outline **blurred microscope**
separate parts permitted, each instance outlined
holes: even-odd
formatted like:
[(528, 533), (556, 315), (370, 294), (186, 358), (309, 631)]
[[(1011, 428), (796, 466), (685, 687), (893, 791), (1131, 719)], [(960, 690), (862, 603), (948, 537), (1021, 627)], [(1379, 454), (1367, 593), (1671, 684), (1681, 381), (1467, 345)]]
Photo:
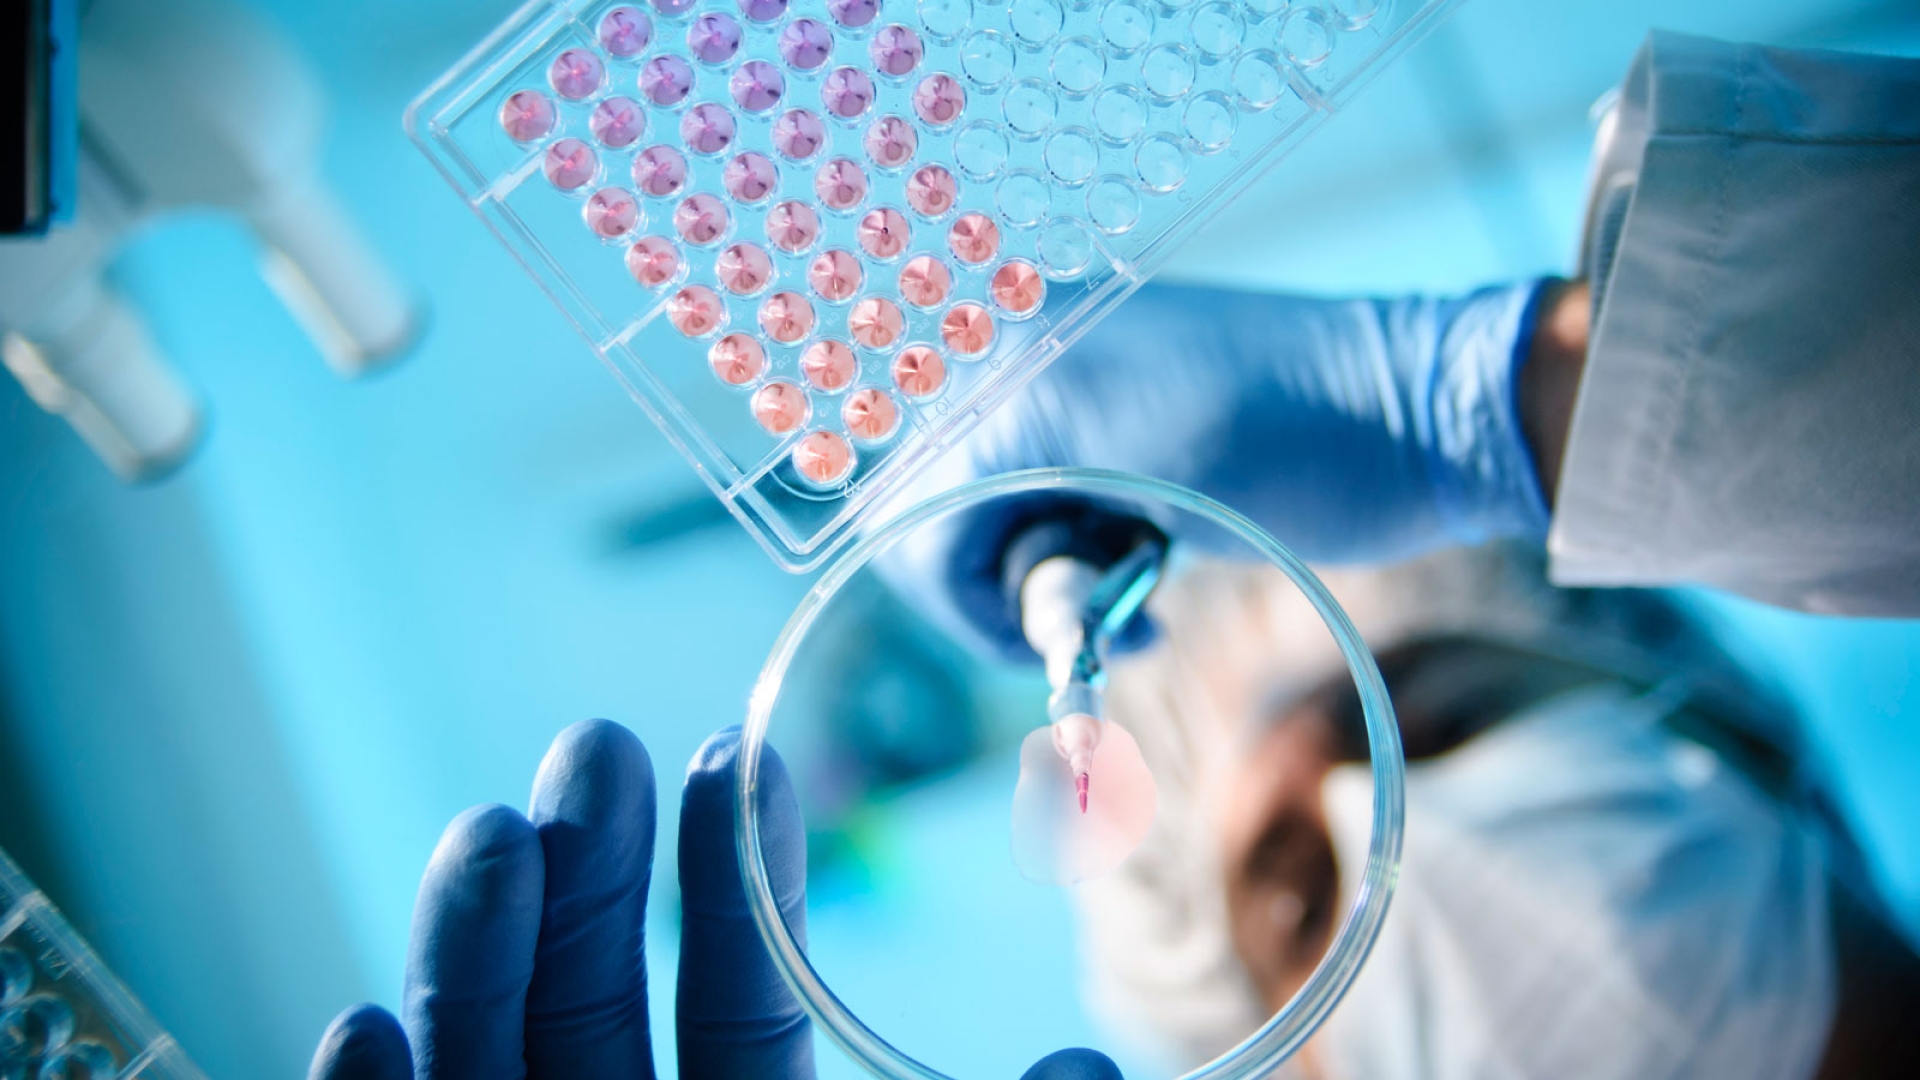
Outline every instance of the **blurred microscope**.
[(23, 0), (4, 7), (0, 52), (18, 97), (0, 119), (0, 358), (35, 402), (65, 419), (115, 473), (129, 481), (158, 478), (192, 454), (202, 427), (199, 402), (152, 338), (137, 307), (115, 289), (108, 274), (121, 245), (147, 221), (179, 207), (217, 207), (240, 215), (262, 242), (261, 272), (336, 370), (351, 378), (397, 356), (411, 344), (417, 323), (414, 305), (316, 174), (322, 103), (317, 83), (295, 52), (250, 13), (224, 0)]

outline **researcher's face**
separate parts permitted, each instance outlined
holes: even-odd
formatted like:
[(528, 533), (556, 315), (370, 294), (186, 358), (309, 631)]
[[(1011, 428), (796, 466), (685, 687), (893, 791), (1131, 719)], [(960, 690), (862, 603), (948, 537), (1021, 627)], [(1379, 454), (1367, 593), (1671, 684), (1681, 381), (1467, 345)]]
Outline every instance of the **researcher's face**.
[(1339, 918), (1338, 869), (1321, 802), (1321, 784), (1338, 755), (1330, 717), (1322, 706), (1307, 702), (1292, 709), (1266, 733), (1228, 783), (1222, 827), (1222, 850), (1232, 942), (1267, 1006), (1277, 1012), (1305, 982), (1326, 951)]

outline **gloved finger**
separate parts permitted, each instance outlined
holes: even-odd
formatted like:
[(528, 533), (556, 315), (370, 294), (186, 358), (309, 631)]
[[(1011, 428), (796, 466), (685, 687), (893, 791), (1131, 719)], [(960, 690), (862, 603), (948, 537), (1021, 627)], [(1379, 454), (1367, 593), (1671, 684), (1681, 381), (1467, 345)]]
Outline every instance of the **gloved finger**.
[(525, 1002), (540, 924), (544, 873), (539, 837), (524, 816), (509, 807), (494, 805), (467, 810), (449, 825), (426, 870), (416, 902), (407, 965), (404, 1014), (419, 1080), (520, 1080), (525, 1074), (524, 1046)]
[(1023, 1075), (1022, 1080), (1123, 1080), (1120, 1070), (1110, 1059), (1096, 1051), (1088, 1049), (1069, 1049), (1052, 1053), (1037, 1063)]
[(643, 947), (645, 909), (653, 854), (656, 812), (654, 769), (643, 745), (634, 734), (616, 723), (598, 720), (575, 724), (558, 735), (536, 775), (529, 816), (539, 835), (544, 861), (544, 907), (526, 1008), (526, 1061), (532, 1078), (599, 1076), (653, 1077)]
[(412, 1080), (412, 1065), (408, 1041), (397, 1019), (379, 1006), (362, 1004), (344, 1011), (327, 1028), (311, 1062), (308, 1080)]
[[(679, 837), (679, 862), (683, 923), (677, 1002), (677, 1045), (682, 1080), (728, 1080), (742, 1076), (762, 1080), (812, 1080), (814, 1069), (810, 1022), (773, 964), (750, 915), (735, 846), (735, 777), (742, 736), (735, 727), (710, 736), (691, 762), (683, 795)], [(783, 762), (768, 748), (758, 775), (762, 845), (773, 891), (789, 927), (804, 947), (806, 843), (798, 806)]]

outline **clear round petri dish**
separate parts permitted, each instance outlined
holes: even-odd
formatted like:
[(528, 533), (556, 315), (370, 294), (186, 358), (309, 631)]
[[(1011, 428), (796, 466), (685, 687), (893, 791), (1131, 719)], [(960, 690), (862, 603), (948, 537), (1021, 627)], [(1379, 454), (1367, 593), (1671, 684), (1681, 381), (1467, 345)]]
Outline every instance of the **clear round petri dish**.
[[(750, 910), (773, 962), (819, 1030), (858, 1066), (886, 1080), (950, 1080), (950, 1075), (908, 1053), (854, 1011), (860, 1003), (881, 1027), (897, 1025), (914, 1012), (913, 1003), (864, 988), (849, 998), (836, 992), (821, 968), (850, 975), (829, 956), (811, 956), (778, 907), (761, 842), (761, 763), (782, 697), (803, 694), (816, 675), (807, 666), (849, 627), (844, 610), (872, 600), (873, 561), (938, 519), (986, 510), (997, 500), (1054, 498), (1131, 512), (1162, 526), (1198, 524), (1209, 552), (1228, 546), (1255, 564), (1262, 559), (1287, 579), (1330, 637), (1329, 671), (1343, 667), (1357, 698), (1372, 782), (1372, 826), (1364, 868), (1340, 881), (1338, 919), (1319, 959), (1282, 1008), (1218, 1057), (1178, 1075), (1180, 1080), (1249, 1080), (1269, 1076), (1304, 1045), (1341, 1000), (1365, 961), (1385, 918), (1399, 861), (1404, 816), (1404, 766), (1397, 723), (1380, 671), (1360, 633), (1328, 588), (1299, 558), (1258, 526), (1217, 501), (1174, 484), (1130, 474), (1090, 469), (1042, 469), (1008, 473), (963, 485), (901, 512), (841, 555), (808, 591), (780, 634), (755, 684), (745, 725), (736, 792), (736, 842)], [(977, 1046), (978, 1026), (969, 1018), (934, 1009), (957, 1029), (973, 1031), (973, 1043), (956, 1040), (924, 1056), (955, 1058), (955, 1045)], [(1082, 1034), (1065, 1030), (1029, 1060), (1068, 1045), (1086, 1045)], [(926, 981), (922, 972), (905, 975), (901, 985)], [(1181, 562), (1182, 546), (1176, 541), (1170, 568)], [(1129, 1078), (1145, 1074), (1120, 1061)], [(1005, 971), (1009, 984), (1028, 973)], [(1032, 703), (1036, 718), (1044, 712), (1043, 702)], [(812, 945), (823, 945), (815, 925)]]

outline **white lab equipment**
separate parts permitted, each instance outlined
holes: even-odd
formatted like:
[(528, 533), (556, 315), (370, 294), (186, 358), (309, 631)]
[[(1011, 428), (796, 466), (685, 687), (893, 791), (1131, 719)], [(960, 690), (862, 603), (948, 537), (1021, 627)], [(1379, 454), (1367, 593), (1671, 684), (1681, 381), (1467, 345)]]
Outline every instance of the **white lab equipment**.
[(109, 267), (125, 239), (148, 219), (183, 206), (213, 206), (239, 214), (263, 242), (262, 272), (336, 370), (351, 377), (399, 353), (412, 341), (418, 320), (412, 302), (316, 174), (322, 97), (314, 79), (297, 55), (258, 19), (222, 0), (153, 4), (132, 0), (99, 0), (87, 10), (81, 27), (79, 211), (75, 222), (40, 239), (0, 241), (0, 320), (6, 364), (41, 407), (65, 417), (119, 476), (135, 480), (163, 473), (193, 449), (200, 429), (199, 406), (146, 328), (136, 307), (108, 281)]

